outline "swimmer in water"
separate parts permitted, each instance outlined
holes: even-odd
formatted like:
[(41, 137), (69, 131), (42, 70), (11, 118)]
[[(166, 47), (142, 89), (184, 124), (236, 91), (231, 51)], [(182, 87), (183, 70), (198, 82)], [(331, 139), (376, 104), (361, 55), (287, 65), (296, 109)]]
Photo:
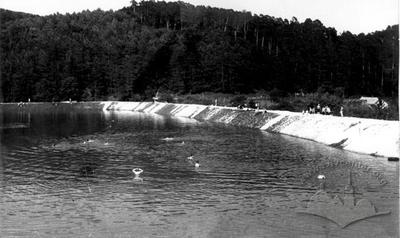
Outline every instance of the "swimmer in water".
[(135, 174), (135, 175), (134, 179), (137, 180), (141, 180), (143, 179), (139, 177), (140, 175), (143, 171), (143, 170), (139, 168), (136, 168), (131, 171)]
[(94, 142), (94, 140), (90, 139), (88, 139), (84, 141), (83, 144)]
[(196, 168), (200, 167), (200, 165), (199, 161), (197, 161), (196, 160), (195, 165)]
[(186, 158), (189, 160), (193, 160), (193, 155), (192, 154), (188, 157)]
[(320, 191), (321, 190), (324, 190), (326, 185), (325, 184), (325, 179), (326, 179), (325, 175), (320, 174), (320, 175), (317, 176), (318, 180), (322, 181), (321, 182), (319, 186)]

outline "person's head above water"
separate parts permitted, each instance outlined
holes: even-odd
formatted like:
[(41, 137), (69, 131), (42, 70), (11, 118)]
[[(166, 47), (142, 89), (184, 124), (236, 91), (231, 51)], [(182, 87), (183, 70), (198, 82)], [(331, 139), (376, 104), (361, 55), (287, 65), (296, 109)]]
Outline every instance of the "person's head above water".
[(200, 165), (199, 161), (197, 160), (195, 163), (195, 167), (199, 167)]
[(139, 168), (136, 168), (132, 169), (132, 172), (135, 174), (139, 174), (143, 172), (143, 170)]

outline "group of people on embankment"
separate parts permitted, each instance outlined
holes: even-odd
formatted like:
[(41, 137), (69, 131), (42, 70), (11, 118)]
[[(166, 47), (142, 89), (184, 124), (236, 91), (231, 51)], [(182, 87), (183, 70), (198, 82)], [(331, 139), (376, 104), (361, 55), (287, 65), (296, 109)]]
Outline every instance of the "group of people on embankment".
[[(314, 108), (314, 104), (309, 104), (307, 108), (307, 109), (302, 111), (303, 114), (314, 114), (331, 115), (332, 113), (332, 112), (331, 108), (327, 105), (323, 106), (323, 107), (318, 103)], [(339, 112), (341, 117), (343, 117), (343, 106), (341, 106)]]

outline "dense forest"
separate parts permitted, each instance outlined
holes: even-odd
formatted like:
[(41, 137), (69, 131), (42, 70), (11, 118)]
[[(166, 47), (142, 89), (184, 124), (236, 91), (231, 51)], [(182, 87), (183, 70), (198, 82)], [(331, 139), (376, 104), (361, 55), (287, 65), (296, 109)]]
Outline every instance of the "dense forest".
[(295, 17), (290, 20), (224, 9), (192, 5), (182, 2), (132, 1), (132, 5), (116, 11), (84, 11), (79, 13), (39, 16), (0, 9), (1, 33), (1, 101), (31, 101), (78, 100), (138, 100), (149, 99), (158, 91), (180, 94), (211, 92), (240, 94), (262, 90), (268, 92), (275, 90), (290, 93), (326, 92), (346, 97), (359, 96), (397, 97), (398, 77), (398, 26), (388, 26), (385, 30), (372, 33), (355, 35), (349, 32), (338, 33), (334, 28), (324, 26), (319, 20), (306, 19), (302, 24)]

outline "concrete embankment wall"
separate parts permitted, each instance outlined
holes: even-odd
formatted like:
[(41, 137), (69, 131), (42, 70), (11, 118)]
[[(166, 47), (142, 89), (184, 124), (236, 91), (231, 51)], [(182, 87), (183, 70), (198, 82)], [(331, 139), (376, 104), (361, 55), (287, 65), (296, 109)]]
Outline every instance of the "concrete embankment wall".
[(328, 145), (359, 153), (388, 157), (399, 157), (399, 122), (370, 119), (366, 119), (347, 117), (341, 117), (303, 114), (284, 111), (249, 111), (226, 107), (211, 106), (187, 104), (179, 104), (144, 102), (103, 102), (104, 107), (103, 110), (126, 111), (134, 111), (179, 117), (192, 118), (201, 121), (209, 121), (248, 127), (257, 128), (271, 132), (275, 132), (315, 141)]

